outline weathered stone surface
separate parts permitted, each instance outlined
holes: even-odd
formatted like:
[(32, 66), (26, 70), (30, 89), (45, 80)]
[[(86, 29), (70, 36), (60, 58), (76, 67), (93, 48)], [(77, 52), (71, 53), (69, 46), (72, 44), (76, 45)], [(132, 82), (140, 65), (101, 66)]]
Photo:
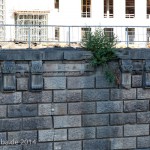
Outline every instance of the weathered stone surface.
[(149, 99), (150, 98), (150, 94), (148, 93), (150, 93), (150, 89), (146, 89), (138, 88), (137, 91), (137, 98), (140, 99)]
[(105, 100), (109, 100), (109, 90), (107, 89), (87, 89), (83, 90), (83, 101), (94, 101)]
[[(1, 134), (0, 132), (0, 140), (2, 141), (6, 141), (6, 132), (2, 132)], [(2, 146), (2, 143), (1, 144)]]
[(150, 73), (146, 73), (142, 76), (144, 76), (143, 79), (144, 80), (143, 85), (145, 88), (150, 88)]
[(38, 141), (40, 142), (55, 141), (60, 141), (67, 140), (67, 129), (59, 129), (57, 130), (39, 130), (39, 136)]
[(46, 51), (45, 51), (44, 55), (44, 59), (42, 60), (63, 60), (63, 56), (64, 52), (61, 50), (48, 50)]
[(6, 61), (2, 62), (2, 73), (8, 74), (12, 74), (16, 73), (16, 66), (14, 61)]
[(136, 113), (118, 113), (114, 114), (111, 114), (110, 117), (110, 124), (113, 125), (118, 125), (131, 124), (135, 124), (136, 122)]
[(22, 124), (21, 120), (22, 119), (1, 119), (0, 122), (0, 131), (12, 131), (21, 130), (22, 125), (21, 122)]
[(138, 100), (136, 101), (125, 101), (124, 104), (124, 111), (127, 112), (133, 112), (144, 111), (148, 111), (149, 109), (149, 101), (147, 100)]
[(80, 72), (89, 71), (93, 71), (93, 70), (92, 66), (91, 68), (89, 64), (85, 63), (86, 64), (80, 63), (74, 63), (68, 64), (70, 63), (65, 64), (61, 64), (55, 63), (51, 64), (53, 63), (45, 63), (44, 65), (43, 63), (43, 68), (44, 72), (65, 72), (63, 73), (68, 72)]
[(43, 71), (46, 72), (61, 72), (65, 71), (65, 64), (55, 63), (44, 63), (43, 66)]
[(126, 100), (136, 99), (136, 89), (132, 88), (133, 89), (111, 89), (111, 100), (123, 100), (121, 99)]
[(148, 50), (146, 49), (145, 48), (144, 52), (143, 54), (143, 49), (136, 49), (136, 51), (127, 50), (130, 52), (130, 56), (132, 57), (129, 57), (136, 60), (139, 59), (143, 59), (148, 58), (147, 55), (148, 57), (148, 52), (147, 54)]
[(103, 127), (98, 127), (97, 130), (97, 138), (112, 138), (110, 137), (114, 138), (121, 137), (123, 136), (123, 127), (121, 126), (105, 126)]
[(146, 125), (143, 124), (139, 125), (125, 125), (124, 128), (124, 136), (136, 136), (149, 135), (149, 125)]
[(23, 118), (23, 129), (27, 130), (28, 128), (29, 130), (34, 129), (34, 130), (37, 129), (45, 129), (52, 128), (52, 118), (50, 117), (35, 117), (33, 118)]
[(131, 52), (129, 49), (124, 50), (126, 49), (119, 49), (116, 53), (119, 58), (124, 59), (131, 59), (131, 55), (132, 57)]
[(126, 72), (132, 72), (133, 68), (133, 65), (131, 64), (124, 64), (126, 65), (121, 65), (121, 70), (124, 74), (124, 72), (128, 73)]
[[(0, 147), (0, 150), (22, 150), (22, 146), (21, 145), (14, 146), (14, 145), (9, 146), (8, 144), (6, 144), (5, 143), (3, 144), (3, 142), (2, 142), (2, 145), (4, 145), (4, 146), (2, 146)], [(6, 146), (5, 145), (6, 145)]]
[(2, 118), (6, 117), (7, 111), (7, 106), (5, 105), (0, 105), (0, 118)]
[(136, 89), (133, 88), (129, 90), (123, 89), (122, 92), (122, 99), (126, 100), (131, 99), (136, 99)]
[(76, 89), (79, 88), (77, 89), (88, 88), (94, 88), (94, 77), (92, 76), (89, 77), (85, 76), (83, 77), (68, 77), (67, 80), (67, 88), (70, 89)]
[(89, 76), (93, 74), (90, 72), (84, 72), (84, 70), (79, 71), (81, 72), (78, 71), (78, 72), (73, 71), (75, 72), (66, 72), (65, 71), (64, 76), (69, 77), (74, 77), (85, 76)]
[[(0, 60), (64, 60), (62, 59), (69, 60), (79, 60), (88, 59), (92, 56), (91, 52), (82, 50), (84, 49), (79, 49), (73, 50), (71, 49), (69, 50), (65, 48), (65, 50), (61, 48), (62, 49), (47, 48), (49, 49), (43, 50), (45, 49), (39, 50), (25, 50), (21, 49), (16, 51), (8, 50), (7, 51), (3, 50), (0, 51)], [(135, 49), (132, 51), (128, 49), (118, 49), (117, 52), (116, 51), (118, 57), (122, 59), (130, 59), (132, 58), (133, 60), (142, 59), (148, 59), (150, 58), (149, 49)], [(64, 54), (64, 58), (63, 56)]]
[(67, 114), (67, 104), (57, 103), (58, 104), (54, 103), (56, 104), (39, 104), (39, 114), (40, 116), (49, 115), (63, 115)]
[[(31, 50), (26, 50), (26, 51), (23, 56), (25, 57), (23, 57), (24, 59), (23, 60), (29, 60), (36, 61), (37, 60), (38, 61), (43, 59), (43, 54), (40, 52), (35, 51)], [(21, 60), (23, 59), (19, 59)]]
[[(43, 75), (45, 77), (61, 77), (66, 76), (65, 73), (66, 72), (44, 72)], [(69, 73), (70, 73), (70, 72), (69, 71)]]
[(31, 73), (34, 74), (39, 74), (43, 73), (43, 70), (42, 61), (32, 61), (31, 64)]
[(29, 82), (31, 82), (30, 86), (31, 90), (35, 91), (34, 90), (36, 91), (37, 90), (41, 91), (43, 88), (43, 76), (38, 74), (39, 75), (35, 74), (37, 75), (31, 75), (31, 81)]
[(141, 149), (136, 149), (139, 150), (149, 150), (149, 148), (143, 148)]
[(22, 53), (21, 51), (17, 52), (19, 51), (15, 52), (13, 51), (12, 53), (12, 50), (9, 50), (5, 51), (1, 50), (0, 52), (0, 56), (1, 60), (18, 60), (23, 57), (24, 57), (24, 53)]
[(66, 77), (45, 77), (44, 80), (44, 89), (66, 89)]
[(18, 117), (33, 116), (37, 116), (38, 113), (37, 104), (30, 104), (28, 105), (9, 105), (8, 108), (8, 117)]
[(95, 128), (91, 127), (87, 127), (83, 128), (70, 128), (68, 131), (68, 139), (71, 140), (87, 139), (91, 139), (95, 138)]
[(52, 91), (43, 91), (41, 92), (23, 92), (23, 103), (38, 103), (43, 102), (41, 103), (51, 102), (52, 100)]
[(150, 60), (149, 59), (145, 61), (145, 65), (144, 68), (145, 66), (145, 71), (148, 72), (150, 72)]
[(102, 140), (96, 139), (94, 140), (87, 140), (83, 141), (83, 150), (107, 150), (111, 149), (110, 146), (110, 140)]
[(21, 91), (28, 90), (28, 78), (18, 78), (17, 81), (17, 90)]
[(96, 88), (112, 88), (118, 86), (115, 84), (111, 83), (107, 81), (105, 76), (104, 75), (102, 76), (96, 76)]
[[(150, 146), (150, 136), (146, 136), (142, 137), (138, 137), (137, 140), (137, 147), (139, 148), (149, 148)], [(147, 150), (149, 149), (145, 149)]]
[(67, 113), (67, 104), (65, 103), (61, 104), (63, 103), (56, 103), (52, 105), (52, 114), (55, 115), (66, 115)]
[(111, 149), (115, 150), (122, 149), (135, 149), (136, 147), (136, 138), (134, 137), (130, 137), (132, 138), (115, 138), (111, 140)]
[(54, 150), (82, 150), (81, 143), (81, 141), (68, 141), (66, 142), (60, 142), (54, 143)]
[(150, 123), (150, 112), (140, 112), (138, 113), (137, 114), (137, 123)]
[(38, 144), (33, 144), (23, 145), (23, 150), (53, 150), (52, 145), (52, 143), (36, 143)]
[(127, 89), (130, 89), (131, 87), (131, 73), (122, 73), (122, 86)]
[(110, 102), (97, 102), (97, 113), (106, 113), (119, 112), (123, 112), (123, 102), (121, 101), (112, 101), (114, 102), (108, 101)]
[(72, 103), (68, 104), (68, 113), (71, 114), (86, 114), (91, 113), (89, 114), (94, 113), (95, 113), (95, 103), (93, 102), (82, 102), (78, 103)]
[(127, 73), (132, 72), (133, 68), (133, 65), (131, 60), (129, 59), (122, 59), (121, 62), (122, 63), (121, 66), (121, 70), (123, 73)]
[(55, 116), (54, 119), (54, 128), (58, 128), (73, 127), (80, 127), (81, 125), (81, 116), (79, 115), (76, 115), (72, 116)]
[(137, 87), (135, 88), (139, 87), (142, 87), (142, 75), (132, 75), (132, 87), (134, 88)]
[(92, 115), (83, 115), (83, 119), (82, 117), (83, 121), (83, 126), (93, 126), (108, 125), (109, 123), (109, 115), (107, 114), (94, 114)]
[(143, 62), (142, 60), (135, 60), (132, 62), (133, 66), (133, 70), (136, 71), (143, 71), (144, 67)]
[(24, 74), (25, 72), (29, 72), (29, 64), (25, 64), (21, 63), (22, 64), (16, 64), (16, 72), (19, 72)]
[(16, 89), (16, 80), (15, 75), (8, 74), (4, 74), (6, 75), (3, 75), (3, 91), (7, 91), (5, 92), (10, 91), (15, 91)]
[(8, 141), (14, 140), (19, 142), (20, 143), (24, 141), (22, 140), (29, 140), (37, 142), (37, 138), (38, 134), (37, 136), (37, 131), (17, 131), (13, 132), (8, 132)]
[[(7, 141), (25, 139), (34, 141), (34, 144), (25, 144), (11, 145), (1, 144), (0, 149), (5, 150), (102, 150), (122, 150), (120, 149), (129, 150), (133, 149), (142, 150), (149, 150), (150, 146), (150, 131), (149, 127), (150, 121), (150, 107), (149, 103), (150, 97), (150, 90), (145, 88), (149, 88), (149, 74), (150, 68), (149, 66), (143, 70), (143, 63), (150, 63), (150, 52), (144, 50), (124, 51), (122, 56), (132, 62), (133, 67), (131, 71), (124, 71), (124, 78), (123, 78), (124, 87), (129, 89), (125, 89), (120, 85), (111, 85), (106, 81), (102, 67), (96, 68), (90, 68), (87, 62), (83, 60), (90, 56), (82, 51), (76, 50), (71, 51), (65, 50), (56, 51), (48, 49), (50, 50), (28, 51), (8, 51), (0, 55), (1, 61), (5, 58), (10, 60), (15, 58), (14, 62), (17, 74), (12, 70), (10, 68), (5, 72), (6, 78), (4, 78), (0, 67), (0, 77), (1, 89), (3, 89), (3, 78), (9, 90), (11, 89), (8, 85), (9, 81), (17, 91), (14, 93), (10, 93), (2, 91), (0, 94), (0, 138), (3, 142)], [(36, 80), (42, 79), (44, 82), (44, 87), (42, 92), (31, 92), (31, 83), (38, 75), (43, 76), (44, 80), (40, 77)], [(42, 69), (40, 68), (31, 68), (31, 62), (39, 59), (41, 64), (44, 64), (44, 73), (41, 71), (32, 71), (35, 69)], [(116, 70), (121, 67), (117, 60), (109, 63)], [(125, 69), (130, 70), (132, 67), (125, 62), (129, 61), (124, 59), (122, 65), (126, 65)], [(9, 79), (11, 70), (15, 76)], [(63, 56), (66, 51), (68, 55)], [(148, 87), (144, 86), (144, 81)], [(145, 72), (146, 74), (146, 78), (144, 78)], [(119, 62), (123, 61), (120, 58)], [(22, 52), (27, 54), (21, 54)], [(137, 56), (139, 60), (136, 60)], [(57, 54), (60, 56), (55, 56)], [(144, 60), (146, 58), (149, 60)]]
[(87, 59), (91, 58), (92, 55), (91, 52), (85, 51), (73, 51), (70, 53), (69, 51), (65, 51), (64, 54), (64, 59), (67, 60), (81, 60), (86, 59), (89, 58)]
[(31, 64), (31, 77), (30, 86), (31, 90), (42, 90), (43, 88), (43, 75), (42, 77), (43, 70), (42, 61), (32, 61)]
[(121, 100), (122, 98), (122, 92), (123, 94), (122, 89), (111, 89), (111, 97), (110, 95), (112, 101), (113, 100)]
[(76, 102), (81, 101), (81, 90), (54, 90), (54, 102)]
[(38, 107), (38, 115), (41, 116), (45, 116), (52, 115), (52, 104), (39, 104)]

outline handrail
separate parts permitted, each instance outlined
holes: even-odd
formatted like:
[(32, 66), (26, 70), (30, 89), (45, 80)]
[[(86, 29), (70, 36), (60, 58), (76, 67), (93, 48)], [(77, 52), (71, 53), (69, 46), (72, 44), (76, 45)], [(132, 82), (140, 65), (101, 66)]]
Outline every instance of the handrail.
[(134, 18), (135, 16), (135, 14), (126, 14), (126, 16), (124, 17), (129, 18)]
[[(124, 43), (125, 45), (130, 44), (133, 40), (134, 39), (134, 44), (141, 43), (145, 43), (145, 46), (148, 41), (147, 38), (147, 34), (150, 28), (150, 26), (124, 26), (114, 25), (116, 26), (108, 25), (91, 25), (93, 26), (87, 25), (68, 25), (70, 26), (64, 25), (20, 25), (18, 24), (14, 25), (4, 24), (0, 24), (0, 46), (2, 42), (6, 43), (11, 42), (16, 44), (17, 43), (28, 43), (28, 47), (32, 47), (32, 43), (39, 43), (45, 45), (51, 43), (64, 43), (70, 45), (72, 44), (70, 43), (81, 43), (82, 39), (81, 32), (83, 27), (84, 28), (91, 28), (92, 33), (93, 32), (98, 28), (104, 29), (106, 28), (110, 28), (112, 29), (107, 31), (109, 32), (110, 31), (117, 36), (118, 40), (120, 43)], [(59, 37), (57, 37), (56, 32), (56, 28), (59, 28)], [(129, 29), (134, 27), (134, 30)], [(112, 14), (109, 15), (112, 16)]]
[(112, 14), (104, 14), (104, 18), (113, 18), (114, 15)]

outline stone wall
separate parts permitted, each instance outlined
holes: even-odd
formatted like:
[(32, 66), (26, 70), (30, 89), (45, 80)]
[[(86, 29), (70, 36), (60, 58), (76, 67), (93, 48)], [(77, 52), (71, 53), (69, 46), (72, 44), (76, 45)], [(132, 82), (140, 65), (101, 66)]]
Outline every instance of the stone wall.
[(0, 50), (1, 67), (0, 76), (1, 89), (0, 96), (0, 150), (119, 150), (123, 149), (130, 150), (146, 150), (150, 149), (150, 89), (150, 53), (148, 49), (136, 50), (118, 50), (119, 60), (115, 60), (109, 64), (116, 71), (116, 76), (119, 81), (118, 84), (110, 84), (105, 79), (102, 67), (94, 68), (89, 65), (88, 60), (91, 56), (90, 53), (81, 49), (48, 49), (44, 50)]

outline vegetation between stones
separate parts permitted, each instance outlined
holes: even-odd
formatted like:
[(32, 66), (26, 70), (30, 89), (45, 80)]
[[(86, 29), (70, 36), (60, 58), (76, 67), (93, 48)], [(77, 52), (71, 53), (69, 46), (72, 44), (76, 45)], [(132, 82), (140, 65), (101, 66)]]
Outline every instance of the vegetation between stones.
[(117, 43), (117, 37), (113, 34), (110, 35), (112, 36), (108, 36), (108, 34), (104, 32), (105, 31), (99, 28), (95, 30), (95, 32), (90, 31), (86, 32), (86, 33), (83, 38), (82, 43), (83, 47), (92, 52), (93, 55), (91, 59), (91, 64), (94, 66), (98, 66), (100, 65), (104, 67), (105, 72), (105, 76), (107, 80), (111, 83), (115, 82), (115, 75), (112, 69), (109, 67), (108, 62), (117, 57), (116, 56), (115, 50), (116, 52), (115, 46)]

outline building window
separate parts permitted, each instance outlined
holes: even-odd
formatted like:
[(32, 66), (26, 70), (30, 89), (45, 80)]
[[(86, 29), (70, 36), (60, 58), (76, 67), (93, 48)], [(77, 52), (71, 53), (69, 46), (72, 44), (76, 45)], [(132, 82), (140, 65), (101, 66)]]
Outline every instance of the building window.
[(113, 28), (104, 28), (104, 32), (106, 36), (107, 34), (107, 38), (108, 37), (111, 39), (112, 38), (114, 33), (113, 32)]
[(55, 40), (58, 40), (59, 41), (60, 30), (59, 27), (55, 27)]
[(126, 39), (129, 44), (134, 44), (135, 34), (135, 28), (126, 28)]
[(113, 0), (104, 0), (104, 18), (113, 18), (113, 12), (114, 14), (113, 9)]
[(135, 0), (126, 0), (126, 18), (134, 18), (135, 16)]
[(91, 32), (91, 28), (81, 28), (81, 38), (82, 40), (87, 38), (89, 32)]
[(59, 0), (55, 0), (55, 4), (53, 5), (55, 5), (55, 9), (59, 9)]
[[(47, 41), (48, 37), (48, 28), (46, 26), (42, 26), (48, 24), (48, 13), (50, 12), (44, 11), (18, 11), (16, 12), (15, 13), (15, 24), (18, 25), (23, 25), (25, 26), (16, 26), (15, 29), (15, 39), (16, 41), (27, 42), (29, 38), (29, 33), (30, 35), (30, 41), (34, 42)], [(25, 25), (32, 25), (30, 27), (30, 28), (27, 26)]]
[(150, 19), (150, 0), (147, 0), (147, 19)]
[(91, 0), (82, 0), (81, 9), (82, 13), (81, 14), (82, 17), (87, 17), (85, 18), (91, 17)]

